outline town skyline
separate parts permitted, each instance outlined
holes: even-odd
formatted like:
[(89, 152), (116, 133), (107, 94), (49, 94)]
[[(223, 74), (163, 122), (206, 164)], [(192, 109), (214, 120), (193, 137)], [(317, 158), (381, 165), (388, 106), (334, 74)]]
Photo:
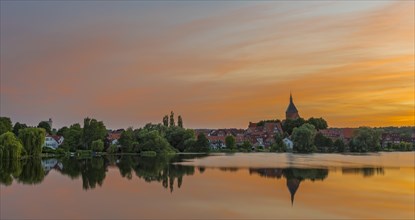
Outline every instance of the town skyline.
[(20, 122), (35, 126), (40, 122), (52, 118), (57, 128), (82, 122), (85, 117), (100, 119), (111, 129), (143, 126), (147, 123), (161, 123), (162, 117), (172, 111), (183, 117), (184, 126), (190, 128), (246, 128), (249, 122), (271, 119), (283, 119), (291, 91), (302, 118), (323, 117), (331, 127), (388, 126), (413, 126), (415, 122), (414, 98), (415, 18), (413, 1), (356, 1), (254, 2), (87, 2), (23, 2), (1, 1), (0, 60), (0, 115), (10, 117), (13, 122)]

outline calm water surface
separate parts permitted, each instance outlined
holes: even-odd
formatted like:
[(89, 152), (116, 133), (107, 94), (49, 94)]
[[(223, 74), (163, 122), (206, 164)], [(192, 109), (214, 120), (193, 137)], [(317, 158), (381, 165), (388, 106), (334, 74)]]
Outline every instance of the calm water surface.
[(415, 219), (415, 183), (414, 152), (406, 153), (385, 153), (362, 155), (316, 154), (306, 155), (262, 153), (198, 155), (183, 155), (167, 158), (144, 158), (128, 156), (77, 159), (73, 158), (15, 161), (1, 161), (0, 172), (1, 193), (0, 206), (0, 219), (137, 219), (141, 218), (164, 219), (174, 218), (221, 219), (227, 218), (238, 219), (278, 218), (315, 219)]

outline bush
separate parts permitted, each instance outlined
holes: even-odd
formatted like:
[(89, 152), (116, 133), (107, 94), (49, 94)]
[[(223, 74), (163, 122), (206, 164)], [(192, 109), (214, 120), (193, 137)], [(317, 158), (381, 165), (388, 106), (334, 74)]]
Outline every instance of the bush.
[(145, 157), (154, 157), (158, 154), (154, 151), (144, 151), (140, 153), (140, 156)]
[(90, 156), (92, 155), (92, 151), (90, 150), (77, 150), (75, 154), (77, 156)]
[(91, 145), (91, 147), (92, 151), (97, 152), (102, 152), (104, 149), (104, 142), (102, 140), (98, 139), (98, 140), (93, 141)]

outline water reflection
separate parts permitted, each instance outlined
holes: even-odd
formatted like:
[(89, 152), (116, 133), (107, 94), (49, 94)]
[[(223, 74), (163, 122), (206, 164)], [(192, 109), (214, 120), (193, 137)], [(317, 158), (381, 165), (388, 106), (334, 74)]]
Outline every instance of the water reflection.
[(250, 174), (258, 174), (263, 177), (271, 178), (275, 178), (279, 179), (283, 177), (286, 179), (286, 184), (290, 193), (291, 197), (291, 203), (293, 206), (295, 194), (299, 187), (301, 182), (305, 180), (309, 180), (313, 181), (318, 180), (322, 181), (327, 178), (329, 172), (328, 169), (315, 169), (293, 168), (260, 168), (258, 169), (249, 169)]
[[(147, 182), (154, 182), (159, 183), (166, 189), (173, 193), (175, 186), (178, 188), (182, 187), (184, 177), (194, 175), (196, 168), (201, 175), (209, 168), (203, 167), (185, 166), (175, 163), (198, 157), (204, 157), (207, 155), (179, 155), (181, 156), (159, 157), (119, 156), (115, 157), (97, 157), (77, 159), (72, 157), (68, 158), (52, 158), (46, 159), (34, 158), (23, 160), (12, 160), (0, 161), (0, 183), (9, 187), (14, 181), (24, 184), (40, 184), (52, 169), (72, 179), (82, 178), (82, 188), (85, 190), (90, 190), (103, 185), (108, 170), (114, 168), (119, 170), (121, 177), (131, 180), (135, 174), (135, 176)], [(298, 168), (288, 167), (286, 168), (248, 168), (249, 174), (265, 178), (286, 179), (286, 185), (291, 197), (291, 204), (294, 204), (295, 195), (303, 181), (324, 181), (329, 175), (329, 168)], [(342, 175), (360, 175), (367, 177), (378, 175), (384, 175), (384, 168), (380, 167), (365, 167), (361, 168), (341, 168)], [(238, 172), (240, 168), (234, 167), (221, 167), (219, 170), (232, 173)]]

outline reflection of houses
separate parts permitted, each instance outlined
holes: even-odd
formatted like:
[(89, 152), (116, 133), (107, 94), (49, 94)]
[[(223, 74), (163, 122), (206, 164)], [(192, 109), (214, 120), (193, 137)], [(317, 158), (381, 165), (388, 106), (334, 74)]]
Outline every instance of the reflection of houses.
[(52, 158), (54, 159), (50, 159), (42, 160), (42, 165), (43, 169), (46, 173), (53, 169), (62, 170), (63, 168), (63, 167), (62, 163), (57, 160), (58, 159)]
[(64, 140), (63, 136), (55, 135), (46, 135), (44, 145), (44, 147), (48, 147), (53, 149), (57, 149), (63, 142)]

